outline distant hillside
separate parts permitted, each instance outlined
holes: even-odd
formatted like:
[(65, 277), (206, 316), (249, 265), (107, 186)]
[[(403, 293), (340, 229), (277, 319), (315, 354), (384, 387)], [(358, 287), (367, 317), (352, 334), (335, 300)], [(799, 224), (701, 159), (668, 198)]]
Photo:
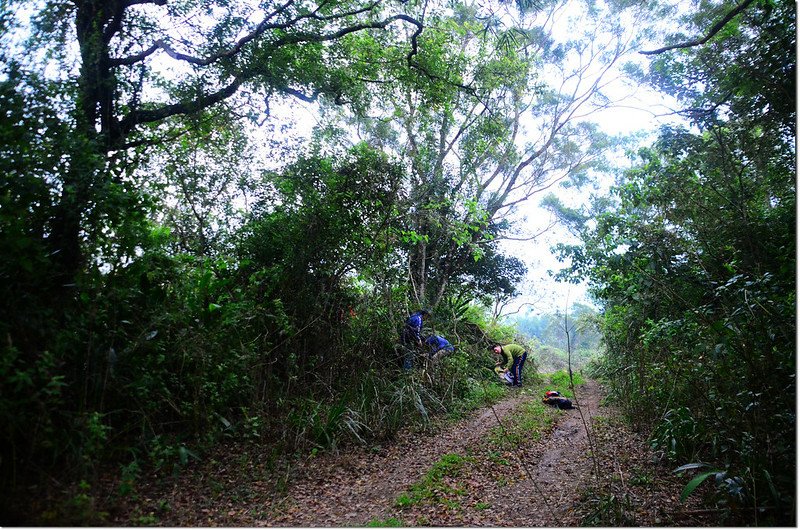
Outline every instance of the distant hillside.
[[(510, 319), (516, 323), (519, 334), (529, 338), (535, 345), (534, 355), (537, 359), (540, 371), (549, 372), (566, 369), (568, 365), (567, 335), (565, 331), (565, 317), (563, 313), (545, 314), (538, 315), (530, 313), (515, 316)], [(574, 303), (566, 319), (566, 324), (570, 334), (571, 361), (573, 369), (580, 369), (593, 357), (597, 356), (602, 352), (601, 335), (596, 325), (598, 312), (586, 304)]]

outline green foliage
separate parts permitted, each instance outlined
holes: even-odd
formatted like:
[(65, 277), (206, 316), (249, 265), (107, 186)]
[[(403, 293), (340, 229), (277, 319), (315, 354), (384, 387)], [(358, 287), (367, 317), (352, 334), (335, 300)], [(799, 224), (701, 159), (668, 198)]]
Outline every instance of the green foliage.
[[(595, 367), (633, 420), (651, 429), (653, 446), (679, 462), (702, 460), (727, 471), (726, 477), (715, 484), (722, 504), (754, 506), (794, 498), (796, 295), (796, 190), (795, 111), (780, 94), (794, 93), (794, 41), (794, 7), (788, 2), (756, 3), (708, 45), (660, 55), (652, 63), (649, 76), (656, 85), (679, 98), (695, 128), (664, 127), (654, 145), (639, 151), (637, 164), (620, 178), (610, 200), (595, 204), (595, 226), (575, 225), (584, 242), (579, 247), (559, 246), (560, 253), (575, 260), (563, 277), (589, 277), (594, 295), (604, 304), (602, 327), (607, 354)], [(782, 502), (781, 509), (757, 520), (785, 524), (795, 519)], [(766, 70), (791, 72), (788, 76), (765, 74)]]
[(708, 478), (715, 475), (720, 472), (716, 471), (702, 473), (693, 478), (685, 487), (682, 491), (680, 497), (681, 501), (685, 501), (700, 484)]
[(591, 506), (591, 510), (583, 518), (581, 522), (582, 526), (591, 527), (621, 527), (636, 526), (636, 520), (631, 499), (626, 492), (622, 495), (610, 494), (605, 494), (594, 497), (591, 493), (587, 495), (586, 502)]
[(321, 448), (330, 448), (339, 436), (341, 431), (344, 427), (345, 414), (348, 410), (343, 403), (337, 403), (327, 406), (313, 401), (306, 398), (294, 406), (290, 405), (287, 419), (290, 426), (299, 440), (307, 440)]
[(129, 464), (121, 466), (121, 477), (117, 493), (122, 497), (135, 497), (136, 485), (141, 473), (141, 468), (138, 460), (134, 459)]
[(520, 407), (511, 419), (503, 422), (503, 426), (493, 427), (489, 434), (489, 441), (496, 447), (517, 447), (538, 441), (547, 433), (555, 422), (556, 416), (556, 411), (537, 400), (526, 403)]
[(648, 486), (654, 483), (654, 477), (647, 472), (644, 472), (639, 470), (633, 469), (631, 479), (630, 477), (629, 483), (636, 486)]
[(572, 387), (586, 383), (581, 374), (577, 373), (572, 373), (572, 380), (568, 371), (561, 370), (553, 373), (549, 375), (549, 380), (552, 387), (547, 390), (555, 390), (557, 391), (566, 397), (573, 397)]
[(428, 503), (436, 505), (441, 504), (448, 506), (454, 505), (453, 497), (457, 497), (466, 491), (457, 481), (463, 468), (475, 459), (454, 454), (445, 454), (433, 465), (419, 481), (411, 485), (407, 491), (399, 495), (395, 502), (398, 507), (402, 508), (424, 503)]
[(91, 494), (91, 485), (82, 479), (73, 489), (70, 496), (59, 502), (54, 506), (50, 506), (42, 515), (42, 521), (53, 526), (94, 526), (103, 525), (108, 518), (108, 513), (97, 509), (97, 499)]
[(389, 518), (384, 520), (373, 520), (369, 522), (364, 526), (368, 527), (401, 527), (405, 526), (400, 519), (393, 518)]
[[(455, 403), (453, 408), (451, 408), (451, 414), (455, 417), (460, 417), (467, 412), (489, 404), (495, 403), (507, 395), (507, 390), (505, 386), (496, 381), (494, 375), (484, 376), (483, 380), (478, 380), (471, 378), (467, 378), (467, 391), (465, 395)], [(484, 378), (490, 377), (489, 383)]]
[(651, 435), (651, 443), (654, 449), (664, 449), (669, 457), (674, 461), (692, 460), (697, 456), (697, 452), (702, 444), (703, 438), (698, 422), (692, 416), (691, 410), (685, 406), (667, 411)]
[(494, 343), (500, 343), (502, 344), (514, 342), (518, 337), (516, 326), (512, 323), (507, 323), (489, 318), (486, 309), (480, 305), (475, 305), (472, 310), (467, 312), (467, 318), (476, 324), (482, 329), (486, 330), (485, 333), (487, 341), (487, 347)]
[[(599, 315), (596, 310), (583, 304), (574, 304), (565, 320), (564, 315), (559, 313), (538, 315), (521, 315), (514, 318), (520, 334), (534, 338), (532, 351), (539, 361), (539, 368), (544, 371), (566, 370), (571, 360), (572, 370), (580, 370), (602, 352), (601, 335), (599, 328)], [(570, 341), (568, 352), (565, 324), (568, 326)]]

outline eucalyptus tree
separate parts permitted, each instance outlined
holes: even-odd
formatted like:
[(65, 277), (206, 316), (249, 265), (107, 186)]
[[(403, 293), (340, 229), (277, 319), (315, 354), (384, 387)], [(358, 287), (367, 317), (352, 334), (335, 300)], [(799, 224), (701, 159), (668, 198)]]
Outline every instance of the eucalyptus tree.
[[(618, 103), (606, 90), (615, 66), (637, 47), (634, 33), (625, 30), (647, 14), (646, 8), (562, 1), (537, 3), (515, 11), (502, 4), (471, 3), (441, 6), (432, 3), (426, 14), (427, 29), (419, 38), (416, 60), (422, 67), (400, 83), (378, 85), (367, 116), (356, 116), (354, 122), (361, 137), (376, 146), (395, 152), (405, 160), (409, 174), (404, 193), (408, 212), (403, 230), (408, 279), (417, 303), (436, 306), (455, 284), (469, 283), (471, 262), (497, 255), (497, 241), (511, 235), (511, 220), (522, 204), (562, 181), (580, 184), (601, 161), (614, 141), (587, 120), (593, 113)], [(376, 60), (391, 62), (392, 49)], [(579, 21), (566, 19), (569, 13), (583, 13)], [(519, 277), (521, 262), (509, 278)], [(583, 28), (569, 35), (566, 26)], [(503, 274), (497, 269), (485, 274)]]

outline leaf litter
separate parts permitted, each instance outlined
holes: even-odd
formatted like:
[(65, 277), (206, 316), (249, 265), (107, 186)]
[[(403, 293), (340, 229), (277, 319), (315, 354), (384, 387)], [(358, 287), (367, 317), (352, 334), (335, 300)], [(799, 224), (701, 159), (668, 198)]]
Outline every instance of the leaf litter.
[[(615, 407), (601, 404), (604, 388), (593, 380), (575, 388), (580, 410), (552, 411), (554, 422), (535, 441), (520, 435), (517, 426), (513, 436), (503, 437), (523, 406), (540, 401), (534, 390), (515, 391), (495, 406), (480, 409), (461, 421), (426, 432), (402, 431), (392, 442), (380, 447), (353, 447), (270, 465), (251, 447), (230, 444), (206, 461), (195, 464), (178, 476), (139, 482), (136, 495), (110, 512), (111, 524), (183, 527), (329, 527), (383, 525), (423, 526), (564, 527), (599, 526), (715, 526), (712, 510), (701, 510), (701, 496), (695, 495), (682, 504), (678, 497), (687, 480), (670, 473), (674, 466), (657, 458), (648, 448), (645, 437), (624, 423)], [(406, 504), (398, 499), (419, 484), (445, 455), (462, 464), (444, 472), (422, 499)]]

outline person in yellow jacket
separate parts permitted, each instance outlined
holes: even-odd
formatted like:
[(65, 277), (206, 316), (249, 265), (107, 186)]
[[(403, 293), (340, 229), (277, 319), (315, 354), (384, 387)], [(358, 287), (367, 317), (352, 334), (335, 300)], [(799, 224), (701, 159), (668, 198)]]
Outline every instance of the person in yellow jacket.
[(510, 375), (512, 386), (522, 386), (522, 372), (527, 356), (527, 352), (524, 347), (517, 344), (510, 344), (504, 345), (496, 344), (491, 348), (500, 358), (500, 363), (497, 367), (502, 368), (503, 372)]

